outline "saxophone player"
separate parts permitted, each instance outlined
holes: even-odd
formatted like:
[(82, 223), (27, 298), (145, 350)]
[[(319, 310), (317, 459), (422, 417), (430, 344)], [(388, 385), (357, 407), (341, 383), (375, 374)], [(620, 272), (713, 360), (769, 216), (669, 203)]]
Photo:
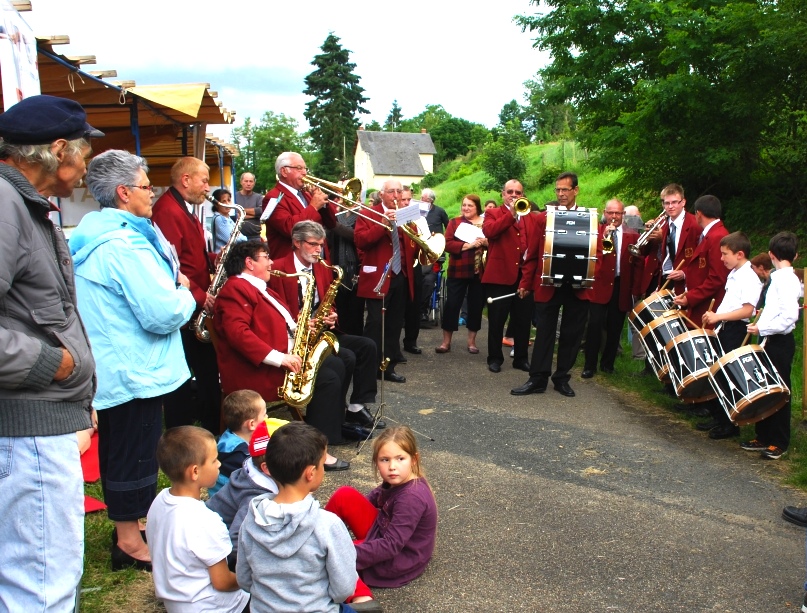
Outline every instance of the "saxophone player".
[[(267, 287), (273, 264), (265, 244), (256, 240), (234, 244), (225, 265), (228, 278), (215, 299), (213, 324), (218, 335), (217, 353), (222, 387), (225, 394), (242, 389), (256, 390), (266, 402), (278, 400), (278, 388), (282, 385), (287, 372), (299, 372), (302, 366), (302, 358), (289, 352), (297, 329), (297, 322), (288, 306), (279, 295)], [(306, 408), (306, 421), (327, 436), (330, 446), (342, 443), (341, 426), (345, 410), (339, 396), (344, 388), (345, 370), (343, 362), (335, 356), (329, 356), (321, 363), (314, 385), (313, 394)], [(346, 470), (350, 464), (327, 453), (325, 470)]]
[[(366, 337), (341, 333), (336, 326), (338, 313), (331, 307), (325, 321), (335, 334), (339, 344), (338, 358), (343, 362), (345, 369), (344, 387), (340, 399), (346, 399), (351, 380), (353, 385), (343, 426), (343, 435), (348, 438), (366, 438), (374, 423), (373, 417), (365, 405), (376, 401), (377, 383), (375, 374), (377, 359), (375, 343)], [(313, 221), (305, 220), (297, 223), (292, 230), (292, 252), (274, 262), (274, 270), (292, 274), (304, 271), (314, 274), (316, 289), (313, 307), (315, 311), (326, 297), (334, 278), (332, 269), (321, 261), (327, 234), (322, 225)], [(305, 292), (306, 277), (273, 277), (269, 280), (269, 287), (278, 293), (288, 306), (294, 319), (298, 318), (301, 299)], [(385, 422), (379, 421), (374, 426), (380, 429), (386, 426)]]

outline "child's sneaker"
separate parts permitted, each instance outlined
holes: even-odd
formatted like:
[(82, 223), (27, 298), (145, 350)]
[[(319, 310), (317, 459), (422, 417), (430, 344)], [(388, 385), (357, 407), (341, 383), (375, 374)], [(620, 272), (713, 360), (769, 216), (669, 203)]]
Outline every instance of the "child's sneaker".
[(766, 459), (777, 460), (786, 454), (786, 450), (783, 450), (775, 446), (769, 446), (761, 452), (761, 458)]
[(740, 443), (740, 447), (744, 450), (749, 451), (763, 451), (767, 449), (767, 445), (765, 445), (756, 439)]
[(807, 593), (805, 593), (805, 595), (801, 610), (802, 612), (803, 613), (807, 613)]

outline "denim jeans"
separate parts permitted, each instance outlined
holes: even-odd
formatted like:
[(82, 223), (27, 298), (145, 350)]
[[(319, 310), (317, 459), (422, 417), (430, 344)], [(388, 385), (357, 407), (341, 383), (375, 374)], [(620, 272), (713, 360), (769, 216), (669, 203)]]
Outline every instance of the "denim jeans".
[(76, 433), (43, 437), (0, 437), (0, 562), (0, 611), (52, 612), (73, 611), (83, 566), (84, 538), (83, 476), (79, 456)]

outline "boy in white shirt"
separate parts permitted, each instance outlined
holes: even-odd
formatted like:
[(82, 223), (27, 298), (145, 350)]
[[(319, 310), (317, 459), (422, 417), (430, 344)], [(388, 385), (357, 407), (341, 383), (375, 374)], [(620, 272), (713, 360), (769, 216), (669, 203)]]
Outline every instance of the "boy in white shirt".
[[(746, 334), (746, 327), (756, 307), (762, 288), (762, 284), (747, 258), (751, 248), (750, 241), (743, 232), (734, 232), (723, 237), (720, 242), (721, 260), (729, 271), (725, 287), (725, 294), (716, 312), (708, 311), (702, 317), (703, 326), (714, 326), (719, 323), (718, 338), (724, 352), (729, 352), (740, 347)], [(720, 439), (739, 435), (739, 427), (732, 423), (720, 404), (717, 400), (709, 401), (708, 409), (712, 417), (709, 421), (697, 424), (698, 430), (709, 430), (709, 438)]]
[[(801, 284), (792, 267), (792, 261), (797, 258), (798, 238), (792, 232), (779, 232), (769, 241), (769, 253), (775, 270), (771, 273), (770, 284), (766, 294), (765, 305), (758, 322), (747, 326), (747, 332), (758, 335), (765, 341), (764, 349), (785, 384), (790, 388), (790, 372), (795, 352), (793, 333), (799, 314), (799, 298), (801, 294)], [(764, 459), (778, 459), (787, 452), (790, 440), (791, 404), (789, 400), (782, 409), (755, 424), (756, 438), (740, 445), (744, 450), (759, 451)]]
[(183, 426), (167, 430), (162, 436), (157, 447), (158, 465), (171, 481), (171, 487), (160, 492), (149, 510), (146, 532), (150, 546), (156, 595), (164, 604), (168, 613), (199, 613), (203, 612), (240, 613), (248, 606), (249, 594), (240, 590), (234, 573), (229, 570), (226, 559), (232, 548), (227, 528), (219, 515), (206, 507), (200, 499), (201, 489), (214, 485), (219, 473), (218, 452), (213, 434), (204, 429), (193, 426)]

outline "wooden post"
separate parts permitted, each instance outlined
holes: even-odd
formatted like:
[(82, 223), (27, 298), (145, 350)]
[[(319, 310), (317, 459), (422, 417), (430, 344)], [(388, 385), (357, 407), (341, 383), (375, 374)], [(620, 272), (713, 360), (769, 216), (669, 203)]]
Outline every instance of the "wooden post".
[[(807, 390), (807, 373), (805, 368), (802, 368), (803, 385), (802, 388), (802, 420), (805, 420), (805, 412), (807, 412)], [(803, 326), (803, 335), (802, 360), (804, 361), (805, 357), (807, 354), (807, 328)], [(804, 314), (802, 310), (802, 321), (804, 321)], [(803, 270), (807, 275), (807, 267)]]

